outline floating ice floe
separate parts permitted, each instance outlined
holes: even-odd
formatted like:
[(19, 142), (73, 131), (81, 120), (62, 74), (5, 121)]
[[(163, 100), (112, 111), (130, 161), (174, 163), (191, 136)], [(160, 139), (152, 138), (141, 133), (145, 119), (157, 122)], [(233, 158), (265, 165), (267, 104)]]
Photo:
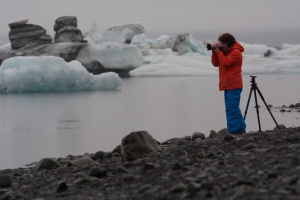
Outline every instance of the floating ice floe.
[(62, 58), (51, 56), (42, 56), (38, 57), (16, 57), (5, 60), (2, 64), (0, 70), (0, 93), (35, 92), (59, 92), (74, 91), (97, 90), (113, 90), (118, 89), (121, 85), (121, 79), (116, 73), (112, 72), (105, 73), (98, 75), (94, 75), (90, 73), (77, 61), (65, 62)]

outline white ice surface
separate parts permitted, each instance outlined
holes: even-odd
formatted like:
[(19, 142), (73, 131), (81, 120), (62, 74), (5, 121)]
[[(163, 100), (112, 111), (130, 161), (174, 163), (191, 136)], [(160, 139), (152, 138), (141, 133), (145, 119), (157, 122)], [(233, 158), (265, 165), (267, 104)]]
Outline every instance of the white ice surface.
[[(198, 53), (189, 53), (181, 56), (169, 50), (165, 50), (149, 49), (150, 54), (144, 57), (144, 65), (135, 69), (130, 72), (130, 76), (187, 76), (210, 75), (218, 75), (218, 69), (211, 64), (211, 51), (208, 56), (202, 55)], [(300, 74), (300, 48), (296, 45), (285, 46), (285, 48), (280, 50), (264, 45), (254, 44), (246, 44), (241, 42), (245, 49), (243, 53), (243, 66), (242, 68), (243, 74), (281, 74), (279, 73), (290, 74), (295, 73)], [(273, 53), (268, 57), (264, 57), (264, 55), (269, 49)]]
[(143, 57), (141, 52), (139, 48), (133, 45), (120, 43), (110, 42), (103, 42), (99, 44), (94, 43), (88, 38), (89, 44), (83, 47), (79, 52), (76, 58), (76, 60), (80, 61), (83, 65), (87, 66), (94, 62), (98, 62), (102, 64), (107, 69), (132, 69), (141, 66), (143, 61)]
[[(184, 55), (180, 56), (172, 54), (166, 55), (152, 55), (144, 57), (144, 61), (146, 64), (129, 72), (131, 76), (187, 76), (210, 75), (218, 75), (218, 69), (211, 64), (211, 60), (210, 56), (205, 56), (195, 53), (189, 53)], [(283, 73), (287, 74), (296, 73), (300, 73), (300, 57), (293, 57), (286, 59), (276, 57), (272, 58), (265, 58), (261, 56), (253, 55), (245, 55), (244, 57), (242, 70), (244, 74), (276, 74)]]

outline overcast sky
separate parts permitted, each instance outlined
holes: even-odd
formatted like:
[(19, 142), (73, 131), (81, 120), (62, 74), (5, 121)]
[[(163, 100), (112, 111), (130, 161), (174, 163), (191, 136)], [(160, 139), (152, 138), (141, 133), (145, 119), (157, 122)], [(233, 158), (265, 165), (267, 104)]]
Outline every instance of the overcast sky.
[(100, 32), (104, 32), (108, 27), (118, 24), (126, 24), (137, 21), (141, 22), (146, 30), (149, 37), (153, 39), (163, 34), (170, 34), (191, 33), (197, 40), (217, 39), (219, 35), (225, 32), (229, 32), (233, 34), (237, 40), (252, 44), (256, 43), (263, 44), (270, 46), (280, 46), (284, 43), (295, 43), (300, 44), (300, 0), (0, 0), (0, 11), (1, 15), (0, 26), (0, 41), (8, 42), (9, 23), (25, 19), (29, 19), (29, 23), (39, 25), (46, 29), (48, 34), (54, 37), (53, 25), (56, 19), (62, 16), (76, 16), (78, 21), (78, 28), (84, 33), (89, 30), (94, 22)]

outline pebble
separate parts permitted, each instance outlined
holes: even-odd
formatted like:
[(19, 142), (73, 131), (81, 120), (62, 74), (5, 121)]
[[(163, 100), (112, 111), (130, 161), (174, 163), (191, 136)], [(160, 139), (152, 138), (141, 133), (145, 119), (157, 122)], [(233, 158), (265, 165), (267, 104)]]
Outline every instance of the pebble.
[(123, 178), (123, 181), (126, 182), (130, 182), (135, 180), (135, 176), (134, 176), (130, 174), (129, 175), (125, 175)]
[(80, 177), (76, 179), (75, 179), (73, 183), (76, 184), (87, 184), (91, 182), (88, 178), (84, 177)]
[(192, 142), (193, 141), (197, 139), (197, 138), (204, 139), (205, 139), (205, 134), (204, 134), (200, 132), (194, 132), (191, 137)]
[(155, 168), (155, 165), (152, 163), (146, 162), (144, 166), (144, 170), (147, 170)]
[(201, 184), (196, 183), (194, 182), (190, 182), (187, 187), (187, 192), (190, 193), (195, 193), (199, 191), (201, 187)]
[(90, 171), (89, 176), (100, 178), (105, 177), (107, 176), (107, 172), (105, 168), (99, 167), (93, 167)]
[(38, 164), (37, 163), (36, 170), (50, 169), (49, 170), (58, 168), (61, 166), (58, 163), (49, 158), (43, 158), (45, 159), (41, 159)]
[(181, 139), (177, 139), (175, 143), (177, 145), (186, 145), (187, 144), (186, 140)]
[(145, 184), (144, 186), (143, 184), (139, 190), (140, 193), (142, 193), (150, 189), (153, 189), (154, 188), (153, 185), (149, 184)]
[(245, 149), (252, 149), (257, 147), (257, 145), (253, 143), (248, 143), (245, 147)]
[(61, 192), (67, 190), (68, 188), (67, 184), (65, 180), (62, 180), (57, 183), (56, 192)]
[(172, 187), (170, 192), (173, 193), (180, 193), (186, 190), (187, 186), (181, 183), (176, 185), (175, 185)]
[(103, 158), (105, 154), (105, 152), (103, 151), (98, 151), (93, 155), (93, 159), (95, 160), (99, 160), (103, 159)]
[(224, 140), (227, 141), (235, 140), (236, 139), (233, 135), (229, 134), (227, 134), (224, 136)]
[(122, 173), (128, 173), (128, 171), (125, 167), (121, 166), (118, 166), (116, 169), (117, 172)]
[(217, 134), (216, 131), (212, 130), (211, 130), (210, 133), (209, 138), (215, 138), (219, 136), (218, 132)]
[(80, 166), (89, 164), (93, 162), (93, 159), (90, 157), (81, 157), (83, 158), (76, 159), (70, 162), (75, 166)]

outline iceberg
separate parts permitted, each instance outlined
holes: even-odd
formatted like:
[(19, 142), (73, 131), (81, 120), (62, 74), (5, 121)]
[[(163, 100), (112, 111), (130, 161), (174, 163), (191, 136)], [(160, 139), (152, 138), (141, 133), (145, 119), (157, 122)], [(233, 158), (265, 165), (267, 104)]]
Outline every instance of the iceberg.
[(102, 41), (107, 42), (114, 42), (130, 44), (134, 36), (137, 35), (145, 33), (145, 29), (144, 28), (140, 22), (133, 22), (133, 23), (122, 25), (116, 25), (111, 27), (105, 32), (104, 33), (102, 37)]
[(116, 90), (122, 85), (121, 78), (116, 73), (112, 72), (105, 73), (98, 75), (94, 75), (88, 72), (85, 67), (83, 67), (81, 63), (75, 60), (68, 63), (61, 58), (52, 56), (41, 56), (37, 57), (15, 57), (7, 59), (3, 62), (0, 68), (0, 93), (41, 92), (62, 92), (75, 91), (98, 90)]
[(149, 50), (150, 49), (165, 49), (169, 48), (173, 50), (172, 51), (176, 52), (180, 55), (182, 55), (188, 53), (199, 53), (203, 55), (208, 55), (208, 53), (206, 49), (206, 47), (202, 41), (199, 41), (193, 38), (194, 37), (190, 34), (182, 34), (169, 36), (165, 35), (163, 35), (156, 39), (157, 40), (148, 39), (145, 34), (141, 34), (133, 37), (131, 44), (138, 46), (142, 51), (144, 55), (148, 55), (144, 53), (146, 48)]
[(240, 44), (244, 47), (244, 51), (243, 54), (246, 55), (255, 55), (268, 56), (278, 51), (276, 48), (270, 47), (265, 46), (267, 45), (261, 44), (247, 44), (243, 42), (240, 42)]
[(218, 72), (216, 68), (211, 65), (209, 56), (205, 56), (197, 53), (188, 53), (181, 56), (176, 55), (172, 54), (166, 55), (150, 55), (145, 57), (144, 59), (148, 63), (144, 65), (129, 72), (131, 76), (189, 76), (212, 75), (217, 75)]
[(98, 29), (95, 23), (94, 22), (89, 32), (86, 32), (84, 35), (85, 40), (88, 40), (85, 38), (90, 38), (88, 39), (95, 43), (101, 43), (102, 39), (102, 35)]
[[(214, 67), (211, 63), (211, 57), (202, 55), (197, 53), (188, 53), (181, 56), (176, 55), (171, 53), (170, 50), (168, 55), (166, 51), (162, 52), (165, 54), (157, 54), (160, 52), (156, 51), (150, 55), (144, 57), (144, 65), (135, 69), (130, 72), (130, 76), (136, 77), (151, 76), (199, 76), (214, 75), (218, 75), (218, 68)], [(243, 74), (300, 74), (300, 56), (276, 56), (266, 57), (259, 55), (248, 55), (244, 55), (242, 71)]]
[[(115, 72), (122, 76), (188, 76), (217, 75), (219, 70), (211, 65), (211, 51), (207, 51), (206, 44), (213, 40), (198, 41), (190, 34), (162, 35), (154, 40), (147, 37), (145, 29), (139, 22), (129, 24), (114, 26), (110, 28), (102, 34), (98, 30), (94, 22), (89, 32), (85, 34), (84, 40), (77, 39), (73, 42), (65, 42), (46, 44), (35, 46), (31, 44), (31, 48), (24, 48), (13, 50), (10, 48), (10, 44), (0, 45), (0, 61), (16, 56), (54, 56), (63, 58), (69, 64), (73, 61), (79, 61), (82, 66), (94, 74), (109, 72)], [(281, 50), (261, 44), (249, 44), (239, 41), (245, 50), (243, 53), (243, 74), (268, 74), (291, 73), (300, 74), (300, 44), (283, 44)], [(75, 28), (78, 21), (74, 21), (74, 17), (64, 17), (59, 19), (64, 21), (66, 25), (73, 24)], [(64, 38), (71, 35), (65, 33), (58, 38)]]
[(292, 44), (284, 43), (281, 48), (281, 49), (294, 48), (300, 49), (300, 44)]
[(84, 40), (81, 30), (77, 28), (77, 18), (74, 16), (65, 16), (59, 18), (55, 21), (54, 30), (56, 32), (53, 44), (51, 36), (47, 35), (45, 29), (40, 26), (32, 24), (27, 24), (28, 20), (23, 20), (9, 24), (11, 30), (9, 33), (10, 44), (0, 46), (0, 64), (5, 60), (12, 57), (21, 56), (50, 56), (50, 55), (63, 58), (65, 61), (69, 62), (75, 60), (79, 61), (88, 71), (97, 74), (108, 72), (116, 72), (123, 76), (128, 76), (130, 70), (131, 70), (142, 65), (143, 63), (142, 53), (138, 47), (130, 44), (131, 38), (138, 34), (144, 33), (143, 25), (136, 23), (120, 26), (115, 26), (109, 29), (104, 36), (104, 40), (94, 23), (91, 30), (87, 35), (87, 40)]

